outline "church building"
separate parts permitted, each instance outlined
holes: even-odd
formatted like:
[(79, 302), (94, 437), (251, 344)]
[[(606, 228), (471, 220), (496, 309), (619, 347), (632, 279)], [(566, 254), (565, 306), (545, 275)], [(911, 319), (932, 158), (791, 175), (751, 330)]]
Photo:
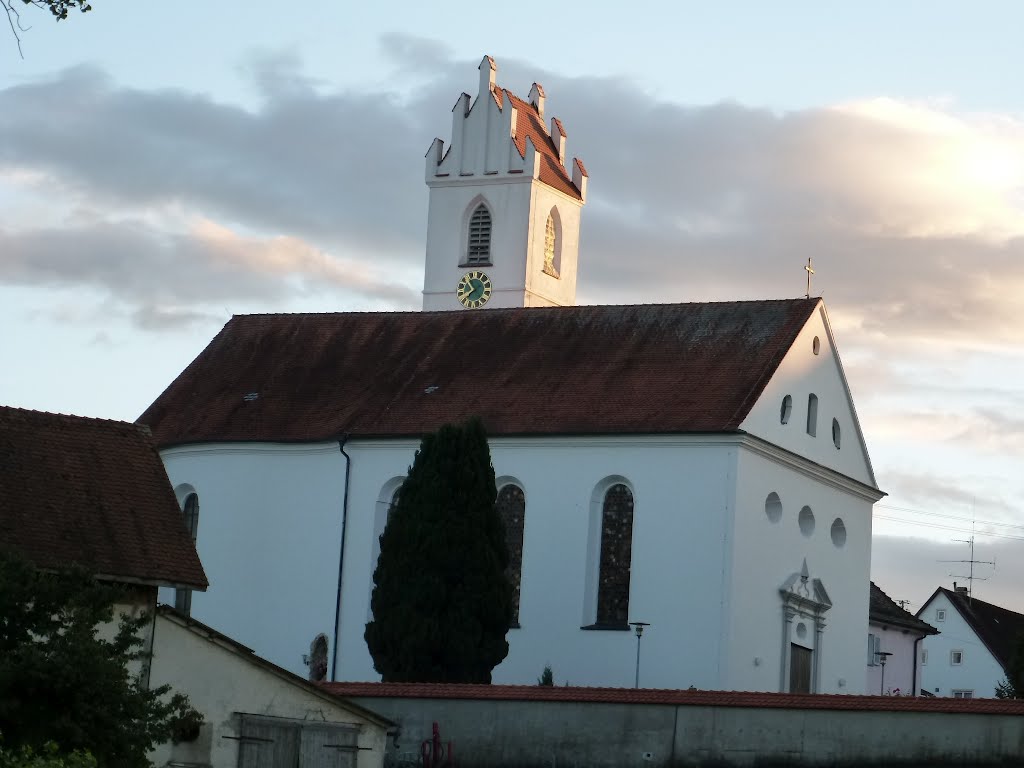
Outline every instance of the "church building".
[[(588, 175), (581, 160), (566, 161), (566, 130), (557, 118), (545, 118), (545, 91), (535, 83), (524, 100), (496, 84), (496, 63), (483, 58), (477, 96), (461, 95), (454, 106), (451, 145), (435, 140), (425, 157), (429, 205), (422, 312), (236, 315), (144, 414), (182, 506), (196, 522), (196, 544), (211, 585), (204, 594), (163, 594), (286, 669), (336, 680), (379, 680), (363, 638), (381, 532), (423, 433), (478, 415), (488, 431), (516, 591), (516, 623), (509, 633), (510, 655), (494, 671), (494, 682), (533, 684), (549, 664), (558, 684), (837, 693), (862, 693), (867, 632), (872, 504), (881, 498), (824, 306), (819, 298), (629, 306), (575, 305), (581, 212), (587, 197)], [(311, 664), (326, 648), (328, 664)], [(647, 624), (639, 640), (632, 627)]]

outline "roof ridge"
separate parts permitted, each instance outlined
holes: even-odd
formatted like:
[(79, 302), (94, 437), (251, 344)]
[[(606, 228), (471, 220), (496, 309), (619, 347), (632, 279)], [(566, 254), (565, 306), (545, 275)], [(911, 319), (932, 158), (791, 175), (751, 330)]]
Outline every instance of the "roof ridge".
[(47, 419), (55, 422), (62, 421), (77, 423), (91, 423), (98, 426), (103, 425), (117, 427), (126, 431), (137, 432), (146, 435), (152, 434), (148, 426), (127, 420), (102, 417), (85, 416), (77, 414), (55, 412), (24, 408), (16, 406), (0, 405), (0, 415), (21, 416)]

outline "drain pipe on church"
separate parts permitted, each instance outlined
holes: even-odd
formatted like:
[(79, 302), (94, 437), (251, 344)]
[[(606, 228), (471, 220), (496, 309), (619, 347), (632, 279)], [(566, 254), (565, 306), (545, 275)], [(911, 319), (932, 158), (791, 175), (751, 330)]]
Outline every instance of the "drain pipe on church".
[(349, 491), (352, 459), (345, 449), (346, 444), (351, 436), (347, 433), (340, 437), (338, 441), (340, 453), (346, 460), (342, 513), (337, 592), (335, 606), (335, 617), (332, 650), (330, 680), (335, 682), (340, 626), (343, 567), (344, 561), (349, 501)]

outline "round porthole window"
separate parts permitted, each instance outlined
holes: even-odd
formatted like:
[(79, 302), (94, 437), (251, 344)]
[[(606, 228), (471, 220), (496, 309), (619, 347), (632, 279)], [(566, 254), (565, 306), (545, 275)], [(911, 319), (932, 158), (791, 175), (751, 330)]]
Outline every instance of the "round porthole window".
[(800, 531), (805, 537), (809, 537), (813, 534), (815, 527), (815, 520), (813, 512), (809, 506), (804, 506), (800, 511), (798, 518), (798, 523)]

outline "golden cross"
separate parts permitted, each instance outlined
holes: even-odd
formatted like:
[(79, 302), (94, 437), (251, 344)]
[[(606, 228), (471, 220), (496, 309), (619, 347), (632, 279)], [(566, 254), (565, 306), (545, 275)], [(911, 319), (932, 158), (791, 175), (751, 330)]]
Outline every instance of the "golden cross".
[(807, 289), (806, 298), (810, 298), (811, 284), (811, 277), (815, 272), (812, 266), (812, 260), (809, 256), (808, 262), (804, 269), (807, 273)]

